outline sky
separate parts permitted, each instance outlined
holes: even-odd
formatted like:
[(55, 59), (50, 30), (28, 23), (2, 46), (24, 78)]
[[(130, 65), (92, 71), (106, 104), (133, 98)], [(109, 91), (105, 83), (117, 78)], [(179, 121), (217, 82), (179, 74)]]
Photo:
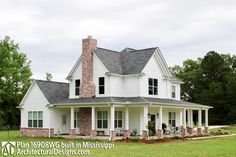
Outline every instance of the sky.
[(220, 53), (225, 53), (236, 54), (236, 0), (141, 0), (0, 0), (0, 40), (2, 40), (6, 35), (19, 44), (21, 52), (25, 52), (30, 61), (33, 74), (32, 78), (37, 79), (45, 79), (46, 72), (51, 73), (54, 81), (66, 81), (66, 77), (81, 54), (81, 40), (89, 35), (96, 39), (99, 47), (120, 51), (127, 47), (138, 49), (158, 46), (162, 52), (169, 66), (178, 65), (182, 65), (182, 62), (187, 59), (196, 59), (204, 56), (209, 50), (214, 50)]

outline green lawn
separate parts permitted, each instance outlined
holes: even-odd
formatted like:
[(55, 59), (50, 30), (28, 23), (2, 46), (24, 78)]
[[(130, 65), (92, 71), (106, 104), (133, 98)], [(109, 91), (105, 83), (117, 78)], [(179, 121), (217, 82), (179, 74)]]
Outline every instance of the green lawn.
[[(119, 157), (147, 157), (151, 156), (158, 157), (232, 157), (236, 156), (236, 136), (232, 137), (227, 137), (215, 138), (211, 139), (199, 140), (179, 141), (170, 143), (154, 144), (131, 143), (115, 142), (115, 148), (110, 150), (94, 149), (90, 149), (90, 155), (85, 156), (102, 157), (108, 157), (112, 156)], [(24, 142), (39, 141), (56, 141), (69, 142), (71, 141), (59, 138), (50, 138), (52, 139), (44, 138), (25, 138), (19, 136), (19, 131), (11, 131), (9, 139), (6, 131), (0, 131), (0, 141), (20, 141)], [(223, 130), (225, 130), (232, 133), (236, 133), (236, 126), (231, 126)], [(82, 142), (82, 140), (71, 140), (74, 142)], [(219, 131), (216, 129), (213, 131)], [(95, 142), (92, 139), (91, 142)]]

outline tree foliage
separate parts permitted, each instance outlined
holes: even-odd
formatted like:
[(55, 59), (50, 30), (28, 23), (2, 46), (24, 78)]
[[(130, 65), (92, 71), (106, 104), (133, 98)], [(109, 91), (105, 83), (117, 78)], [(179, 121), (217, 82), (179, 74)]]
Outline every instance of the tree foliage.
[(187, 60), (183, 62), (183, 66), (179, 66), (177, 65), (171, 68), (171, 71), (179, 78), (185, 83), (181, 85), (181, 95), (182, 99), (186, 101), (208, 105), (215, 107), (210, 110), (209, 122), (213, 124), (225, 124), (236, 123), (236, 56), (232, 56), (228, 54), (223, 54), (221, 55), (214, 51), (209, 51), (204, 57), (197, 60)]
[(6, 36), (3, 40), (0, 41), (0, 109), (0, 126), (13, 125), (19, 125), (19, 116), (20, 110), (16, 108), (19, 104), (22, 98), (26, 92), (30, 84), (31, 83), (30, 78), (32, 74), (30, 67), (30, 61), (28, 61), (26, 56), (25, 54), (20, 52), (19, 49), (19, 45), (15, 43), (10, 38)]

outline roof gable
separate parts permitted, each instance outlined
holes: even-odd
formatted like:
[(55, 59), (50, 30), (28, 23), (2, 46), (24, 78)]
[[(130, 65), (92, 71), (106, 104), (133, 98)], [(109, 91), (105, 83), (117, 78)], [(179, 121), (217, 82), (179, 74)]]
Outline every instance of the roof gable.
[(123, 50), (120, 52), (110, 50), (101, 48), (96, 48), (98, 49), (93, 50), (96, 55), (111, 73), (119, 74), (123, 75), (136, 74), (141, 73), (143, 69), (147, 63), (150, 58), (153, 54), (155, 52), (156, 48), (152, 48), (137, 50), (129, 48), (127, 48)]
[(95, 54), (105, 66), (108, 70), (109, 72), (119, 74), (123, 74), (123, 72), (121, 60), (120, 53), (115, 51), (110, 50), (102, 48), (96, 48), (98, 49), (94, 49), (93, 51)]
[[(163, 56), (159, 48), (157, 47), (150, 48), (137, 50), (132, 48), (126, 48), (120, 52), (97, 47), (97, 48), (93, 49), (93, 52), (99, 59), (104, 65), (110, 73), (112, 73), (122, 75), (126, 75), (137, 74), (142, 73), (143, 70), (152, 56), (154, 56), (160, 66), (161, 69), (165, 78), (170, 78), (176, 80), (178, 80), (171, 73)], [(68, 80), (71, 77), (81, 61), (81, 55), (67, 77)]]
[(48, 81), (39, 80), (35, 80), (35, 81), (46, 98), (50, 104), (57, 102), (62, 99), (68, 98), (69, 96), (69, 84), (67, 83), (58, 82)]
[(136, 74), (141, 73), (144, 68), (153, 54), (155, 52), (156, 48), (150, 48), (146, 49), (137, 50), (127, 51), (122, 51), (121, 54), (121, 59), (123, 71), (124, 76), (125, 75), (132, 74)]

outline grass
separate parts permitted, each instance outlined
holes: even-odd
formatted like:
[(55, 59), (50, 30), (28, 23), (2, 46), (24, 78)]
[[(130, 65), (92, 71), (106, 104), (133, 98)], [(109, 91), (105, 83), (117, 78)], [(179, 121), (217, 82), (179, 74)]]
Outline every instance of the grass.
[(209, 131), (213, 132), (227, 132), (231, 134), (236, 134), (236, 125), (230, 125), (232, 126), (222, 127), (224, 128), (212, 129)]
[[(108, 157), (112, 156), (119, 157), (147, 157), (151, 156), (160, 157), (215, 157), (231, 157), (236, 156), (236, 135), (231, 137), (225, 137), (199, 140), (179, 141), (170, 143), (154, 144), (132, 143), (115, 142), (115, 148), (110, 150), (98, 149), (90, 149), (90, 155), (86, 155), (84, 156), (103, 157)], [(68, 140), (60, 138), (28, 138), (19, 136), (19, 131), (10, 131), (10, 135), (9, 139), (6, 131), (0, 131), (0, 141), (20, 141), (24, 142), (39, 141), (49, 142), (54, 141), (70, 142), (72, 140)], [(236, 126), (231, 126), (224, 129), (220, 129), (224, 132), (227, 131), (231, 133), (236, 133)], [(72, 141), (81, 142), (84, 140), (73, 140)], [(218, 129), (214, 129), (213, 131), (218, 131)], [(96, 142), (92, 140), (88, 141)]]

